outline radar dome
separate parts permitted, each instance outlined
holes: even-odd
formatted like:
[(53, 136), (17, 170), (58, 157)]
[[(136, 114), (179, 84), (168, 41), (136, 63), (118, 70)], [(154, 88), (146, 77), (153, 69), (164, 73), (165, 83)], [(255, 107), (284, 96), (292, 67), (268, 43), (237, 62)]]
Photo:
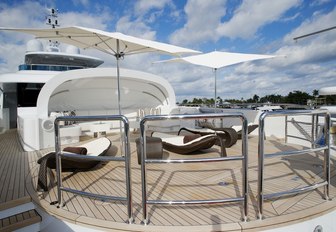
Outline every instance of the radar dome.
[(41, 41), (34, 39), (35, 40), (31, 40), (27, 42), (27, 52), (34, 52), (43, 51), (43, 46), (41, 42)]
[(71, 45), (69, 45), (66, 49), (66, 53), (73, 54), (80, 54), (80, 51), (78, 47)]

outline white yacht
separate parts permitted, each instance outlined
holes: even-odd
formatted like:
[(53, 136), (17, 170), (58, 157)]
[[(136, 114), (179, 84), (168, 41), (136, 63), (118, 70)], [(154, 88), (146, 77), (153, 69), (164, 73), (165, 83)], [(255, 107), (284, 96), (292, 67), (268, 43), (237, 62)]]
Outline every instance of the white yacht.
[(34, 150), (44, 148), (43, 146), (31, 144), (31, 140), (39, 141), (39, 137), (32, 138), (32, 134), (38, 134), (32, 132), (32, 124), (28, 129), (26, 125), (22, 125), (26, 119), (34, 117), (36, 111), (38, 97), (41, 90), (46, 83), (54, 77), (70, 70), (94, 68), (104, 63), (101, 59), (79, 54), (79, 49), (73, 46), (68, 46), (65, 52), (61, 52), (58, 45), (50, 42), (43, 50), (43, 45), (41, 41), (37, 40), (32, 40), (27, 43), (27, 51), (24, 60), (24, 64), (19, 65), (19, 70), (15, 73), (0, 74), (0, 84), (1, 88), (0, 97), (1, 102), (0, 125), (1, 132), (15, 128), (19, 128), (20, 137), (25, 150)]
[[(176, 106), (174, 89), (166, 80), (156, 75), (132, 70), (120, 69), (120, 102), (122, 115), (118, 115), (117, 88), (117, 70), (113, 68), (94, 68), (103, 62), (97, 58), (41, 51), (39, 43), (35, 41), (30, 43), (25, 63), (17, 73), (1, 75), (1, 125), (3, 132), (0, 136), (0, 174), (1, 178), (0, 231), (197, 231), (325, 231), (336, 231), (336, 191), (335, 158), (330, 156), (330, 148), (333, 144), (330, 114), (327, 110), (266, 111), (247, 116), (235, 109), (223, 112), (198, 114), (198, 108)], [(215, 135), (219, 142), (206, 149), (184, 154), (164, 148), (164, 139), (151, 139), (149, 131), (165, 132), (169, 138), (183, 128), (195, 129), (205, 132), (198, 124), (212, 120), (219, 122)], [(84, 171), (61, 171), (59, 159), (56, 170), (52, 168), (43, 171), (43, 157), (49, 157), (55, 149), (57, 158), (66, 159), (76, 157), (78, 163), (85, 159), (99, 161), (98, 165)], [(104, 136), (110, 141), (102, 156), (70, 154), (60, 150), (66, 146), (85, 148), (86, 143), (95, 144), (99, 136)], [(225, 143), (232, 138), (226, 137), (222, 140), (223, 126), (235, 119), (241, 126), (240, 139), (229, 145)], [(40, 192), (37, 186), (45, 171), (48, 178), (46, 191)], [(257, 123), (259, 128), (248, 135), (248, 123)], [(320, 128), (324, 128), (323, 134), (319, 134)]]

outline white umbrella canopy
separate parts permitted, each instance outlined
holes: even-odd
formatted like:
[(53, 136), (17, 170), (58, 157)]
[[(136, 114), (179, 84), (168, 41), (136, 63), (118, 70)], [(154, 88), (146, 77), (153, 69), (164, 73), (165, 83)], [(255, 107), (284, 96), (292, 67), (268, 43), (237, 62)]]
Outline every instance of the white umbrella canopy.
[[(34, 35), (38, 39), (57, 40), (57, 41), (73, 45), (83, 49), (94, 48), (107, 53), (115, 55), (117, 54), (124, 55), (149, 52), (158, 52), (173, 55), (179, 55), (197, 53), (201, 52), (190, 49), (159, 42), (139, 38), (127, 35), (117, 32), (108, 32), (96, 29), (76, 26), (71, 27), (42, 29), (6, 28), (0, 27), (0, 30), (16, 31)], [(119, 42), (119, 52), (118, 49), (118, 40)]]
[(217, 69), (236, 64), (254, 60), (274, 58), (276, 56), (272, 55), (249, 54), (241, 53), (234, 53), (217, 51), (213, 51), (213, 52), (190, 56), (177, 58), (161, 61), (155, 63), (166, 62), (181, 62), (194, 64), (211, 68), (215, 70), (215, 106), (216, 108), (217, 89), (216, 85), (217, 75)]
[(223, 67), (232, 65), (244, 62), (255, 60), (272, 58), (276, 56), (270, 55), (249, 54), (241, 53), (234, 53), (217, 51), (213, 51), (213, 52), (183, 57), (167, 60), (167, 62), (184, 62), (207, 67), (215, 69), (218, 69)]
[(144, 39), (131, 36), (116, 32), (108, 32), (96, 29), (74, 26), (72, 27), (41, 29), (7, 28), (0, 27), (0, 30), (15, 31), (34, 35), (37, 39), (56, 40), (60, 42), (76, 46), (83, 49), (93, 48), (112, 55), (116, 57), (117, 61), (118, 90), (118, 102), (119, 114), (121, 114), (120, 97), (120, 84), (119, 77), (120, 79), (119, 59), (127, 55), (150, 52), (158, 52), (160, 53), (178, 56), (185, 54), (200, 53), (199, 51), (194, 50), (168, 44)]

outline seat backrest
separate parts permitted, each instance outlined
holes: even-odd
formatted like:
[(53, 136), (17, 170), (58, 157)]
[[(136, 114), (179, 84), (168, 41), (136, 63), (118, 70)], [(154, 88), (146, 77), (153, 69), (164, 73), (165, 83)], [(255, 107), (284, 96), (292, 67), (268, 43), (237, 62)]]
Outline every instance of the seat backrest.
[(81, 147), (85, 147), (87, 150), (87, 155), (94, 156), (102, 155), (103, 154), (109, 149), (111, 145), (111, 141), (108, 139), (104, 137), (92, 141), (85, 144), (82, 144)]

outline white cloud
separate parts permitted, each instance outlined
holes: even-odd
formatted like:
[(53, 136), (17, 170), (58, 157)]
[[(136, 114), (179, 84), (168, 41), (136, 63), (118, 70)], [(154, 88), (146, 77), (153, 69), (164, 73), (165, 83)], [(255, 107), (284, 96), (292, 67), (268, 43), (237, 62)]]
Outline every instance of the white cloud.
[(76, 7), (76, 5), (80, 5), (85, 7), (89, 7), (90, 3), (90, 1), (88, 0), (72, 0), (73, 3)]
[[(293, 38), (310, 33), (328, 28), (334, 26), (335, 26), (336, 18), (336, 6), (333, 10), (326, 14), (321, 13), (321, 12), (316, 13), (312, 16), (313, 17), (306, 20), (298, 27), (290, 33), (286, 35), (284, 40), (285, 42), (290, 44), (293, 42)], [(335, 41), (336, 37), (335, 30), (327, 33), (322, 33), (317, 36), (312, 36), (306, 39), (303, 39), (299, 40), (300, 44), (305, 41), (310, 41), (313, 39), (323, 39), (324, 41), (333, 40)]]
[[(44, 6), (35, 1), (25, 1), (20, 4), (18, 4), (11, 6), (4, 4), (0, 4), (0, 18), (1, 26), (7, 27), (24, 28), (48, 28), (44, 21), (44, 16), (49, 13)], [(27, 41), (34, 38), (33, 36), (17, 32), (12, 32), (0, 31), (0, 58), (1, 62), (0, 67), (0, 73), (16, 71), (18, 65), (23, 63), (24, 54), (26, 50), (26, 45)], [(87, 13), (77, 13), (73, 12), (65, 13), (59, 13), (59, 17), (58, 19), (62, 26), (70, 26), (77, 25), (101, 29), (105, 29), (107, 27), (106, 23), (107, 17), (105, 10), (98, 15), (91, 15)], [(98, 55), (98, 57), (105, 56), (100, 53), (102, 52), (90, 51), (82, 51), (83, 54)], [(61, 49), (67, 46), (62, 44)]]
[[(209, 41), (216, 41), (221, 38), (225, 37), (233, 39), (237, 38), (248, 39), (253, 38), (260, 28), (272, 22), (281, 20), (282, 16), (290, 9), (299, 5), (302, 0), (279, 0), (275, 1), (263, 0), (244, 0), (240, 6), (236, 9), (232, 18), (225, 22), (222, 22), (222, 18), (226, 15), (226, 1), (217, 0), (215, 1), (189, 0), (185, 7), (185, 12), (187, 19), (187, 21), (183, 27), (172, 34), (170, 40), (173, 44), (184, 44), (201, 43)], [(299, 16), (295, 15), (288, 18), (282, 19), (283, 20), (292, 20)]]
[[(162, 17), (168, 18), (168, 16), (170, 17), (174, 17), (176, 13), (176, 8), (173, 1), (171, 0), (139, 0), (141, 1), (136, 1), (133, 8), (133, 14), (136, 18), (137, 16), (137, 21), (140, 20), (149, 24), (156, 23), (159, 18), (164, 18)], [(170, 14), (166, 12), (172, 11), (172, 13)]]
[[(170, 40), (173, 44), (186, 44), (192, 47), (197, 47), (203, 42), (216, 41), (224, 37), (237, 38), (242, 42), (251, 41), (247, 46), (253, 49), (256, 41), (251, 40), (264, 26), (276, 21), (284, 24), (293, 19), (297, 21), (306, 16), (296, 7), (301, 1), (294, 1), (282, 0), (276, 1), (246, 0), (234, 10), (232, 18), (225, 22), (222, 20), (228, 18), (226, 14), (227, 1), (221, 0), (208, 1), (200, 0), (189, 0), (185, 6), (184, 11), (180, 8), (176, 8), (171, 1), (161, 1), (134, 1), (134, 7), (118, 10), (95, 4), (92, 10), (79, 11), (73, 10), (64, 13), (60, 12), (59, 19), (63, 26), (78, 25), (106, 30), (114, 29), (138, 37), (155, 40), (158, 32), (152, 27), (152, 22), (165, 18), (166, 22), (174, 19), (174, 27), (186, 18), (185, 24), (171, 35)], [(327, 12), (317, 11), (309, 18), (283, 38), (278, 40), (272, 48), (276, 54), (287, 55), (286, 58), (247, 63), (218, 70), (217, 95), (223, 98), (251, 98), (255, 93), (261, 97), (267, 94), (277, 94), (286, 95), (289, 91), (298, 90), (310, 92), (314, 89), (330, 85), (336, 85), (336, 71), (334, 67), (336, 44), (336, 30), (327, 32), (294, 42), (293, 37), (325, 28), (336, 22), (336, 9)], [(162, 76), (171, 83), (177, 95), (177, 100), (207, 97), (211, 99), (214, 95), (213, 71), (207, 68), (183, 64), (150, 64), (161, 59), (159, 55), (154, 53), (128, 56), (121, 62), (121, 67), (142, 70)], [(47, 27), (41, 18), (44, 6), (35, 1), (24, 2), (11, 6), (0, 2), (0, 25), (11, 27)], [(0, 73), (16, 71), (19, 64), (23, 62), (26, 41), (33, 37), (24, 34), (0, 32)], [(115, 66), (115, 60), (113, 56), (93, 50), (88, 50), (81, 53), (88, 55), (97, 56), (105, 60), (104, 66)], [(267, 52), (271, 50), (269, 44), (259, 40), (263, 50)], [(235, 40), (231, 40), (231, 47), (236, 46), (239, 50), (239, 45), (234, 44)], [(86, 1), (76, 0), (78, 4), (86, 5)], [(305, 7), (310, 4), (304, 1)], [(220, 45), (226, 48), (226, 43)]]
[(310, 5), (310, 6), (314, 7), (315, 6), (319, 6), (330, 2), (334, 0), (315, 0), (311, 2)]
[(283, 18), (279, 21), (286, 22), (293, 21), (297, 19), (299, 16), (300, 18), (300, 13), (297, 13), (293, 15), (285, 18)]
[(141, 20), (133, 21), (130, 20), (130, 16), (125, 16), (121, 18), (120, 18), (117, 23), (116, 26), (116, 31), (121, 32), (134, 36), (138, 36), (145, 39), (154, 40), (156, 39), (156, 32), (154, 31), (148, 26), (143, 22)]
[(223, 23), (218, 26), (217, 31), (218, 35), (231, 38), (239, 38), (248, 39), (254, 36), (259, 29), (265, 25), (275, 21), (278, 21), (285, 12), (290, 9), (297, 6), (302, 1), (298, 0), (279, 0), (275, 1), (263, 0), (245, 0), (237, 10), (236, 10), (234, 15), (230, 21)]
[(149, 11), (153, 9), (160, 10), (162, 10), (165, 6), (170, 5), (170, 6), (173, 5), (172, 1), (170, 0), (140, 0), (135, 2), (134, 9), (136, 15), (143, 15), (147, 13)]
[(2, 26), (11, 27), (41, 27), (41, 13), (45, 12), (47, 14), (46, 9), (37, 2), (33, 1), (25, 1), (16, 6), (11, 8), (5, 4), (0, 4), (0, 22)]
[[(0, 75), (1, 73), (5, 73), (12, 72), (18, 70), (18, 65), (23, 64), (24, 62), (24, 58), (23, 54), (25, 53), (26, 49), (26, 45), (24, 44), (20, 45), (7, 43), (5, 46), (1, 45), (0, 46), (0, 54), (5, 54), (0, 57), (0, 58), (3, 62), (4, 63), (0, 62)], [(0, 44), (2, 44), (2, 41), (0, 41)]]
[[(336, 71), (334, 67), (336, 44), (336, 30), (329, 31), (294, 42), (293, 37), (325, 28), (329, 26), (335, 26), (331, 24), (336, 21), (336, 8), (326, 14), (319, 12), (318, 14), (314, 13), (310, 19), (305, 21), (295, 29), (284, 37), (282, 44), (274, 54), (287, 56), (253, 63), (247, 63), (235, 66), (234, 70), (230, 70), (230, 74), (219, 80), (219, 84), (225, 87), (219, 87), (219, 95), (224, 98), (232, 96), (233, 97), (241, 96), (245, 98), (249, 98), (256, 94), (260, 96), (275, 94), (287, 95), (291, 91), (298, 90), (307, 92), (311, 94), (314, 89), (318, 89), (322, 87), (335, 85), (336, 81)], [(238, 76), (240, 85), (236, 85)]]
[(186, 5), (184, 10), (187, 18), (187, 21), (183, 28), (176, 31), (172, 34), (170, 38), (170, 42), (174, 44), (188, 44), (197, 43), (204, 40), (210, 40), (214, 41), (218, 39), (218, 36), (214, 33), (214, 29), (220, 22), (222, 17), (225, 15), (226, 11), (225, 4), (226, 6), (226, 1), (218, 0), (207, 1), (201, 0), (189, 0)]
[(108, 15), (101, 13), (103, 14), (97, 15), (93, 15), (83, 12), (84, 13), (74, 12), (66, 12), (68, 13), (63, 13), (59, 15), (60, 22), (62, 27), (72, 26), (77, 25), (75, 26), (80, 26), (92, 28), (105, 30), (107, 26), (106, 18), (104, 18)]

